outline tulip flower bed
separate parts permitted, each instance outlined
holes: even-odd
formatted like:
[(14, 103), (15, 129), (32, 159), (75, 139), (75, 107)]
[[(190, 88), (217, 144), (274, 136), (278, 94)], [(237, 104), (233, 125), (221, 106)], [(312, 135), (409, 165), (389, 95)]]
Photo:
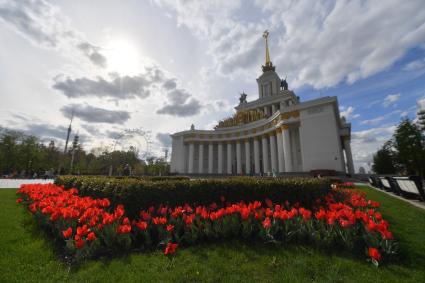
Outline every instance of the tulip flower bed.
[(67, 254), (77, 260), (107, 254), (119, 253), (133, 249), (144, 250), (160, 247), (164, 249), (164, 255), (171, 256), (178, 248), (204, 242), (235, 238), (250, 240), (256, 240), (284, 245), (294, 243), (310, 244), (325, 249), (335, 250), (342, 249), (363, 254), (375, 264), (389, 260), (397, 254), (397, 245), (389, 229), (389, 225), (376, 210), (380, 203), (366, 200), (364, 196), (346, 189), (337, 188), (322, 199), (317, 199), (311, 210), (289, 202), (275, 203), (268, 199), (245, 202), (229, 203), (223, 196), (218, 203), (193, 207), (187, 204), (173, 207), (161, 205), (140, 211), (139, 216), (131, 220), (126, 216), (125, 207), (121, 205), (112, 207), (108, 198), (96, 199), (78, 196), (78, 189), (67, 189), (51, 184), (45, 185), (23, 185), (17, 193), (21, 196), (17, 201), (24, 203), (42, 226), (48, 230), (58, 242), (63, 244)]
[(277, 203), (286, 201), (297, 203), (306, 208), (311, 208), (315, 199), (325, 197), (330, 191), (331, 182), (327, 179), (301, 178), (263, 178), (237, 177), (218, 179), (202, 180), (198, 179), (188, 180), (171, 179), (159, 181), (140, 180), (132, 178), (117, 178), (93, 176), (59, 176), (54, 183), (67, 189), (74, 188), (78, 189), (79, 196), (89, 196), (93, 198), (108, 198), (113, 206), (120, 204), (125, 206), (127, 216), (132, 219), (139, 215), (140, 210), (154, 206), (167, 205), (171, 207), (177, 206), (187, 203), (192, 206), (204, 205), (208, 206), (214, 202), (219, 203), (223, 195), (229, 202), (234, 203), (244, 200), (248, 203), (268, 198)]

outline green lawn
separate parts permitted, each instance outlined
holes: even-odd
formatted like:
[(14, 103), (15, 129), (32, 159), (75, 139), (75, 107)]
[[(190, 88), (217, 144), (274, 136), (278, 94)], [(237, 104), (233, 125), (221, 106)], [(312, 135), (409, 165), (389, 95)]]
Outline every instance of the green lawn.
[(179, 250), (172, 265), (161, 251), (145, 254), (135, 254), (110, 260), (91, 261), (70, 269), (55, 257), (53, 246), (43, 232), (37, 228), (30, 214), (24, 210), (22, 206), (16, 204), (15, 190), (0, 190), (0, 282), (61, 282), (65, 281), (76, 282), (387, 282), (425, 282), (425, 211), (372, 189), (362, 187), (361, 190), (368, 193), (368, 197), (382, 203), (381, 211), (390, 224), (395, 237), (399, 240), (403, 256), (401, 262), (377, 268), (371, 264), (360, 259), (341, 254), (329, 255), (311, 248), (300, 246), (293, 246), (286, 248), (260, 244), (250, 245), (234, 241), (217, 244), (208, 244)]

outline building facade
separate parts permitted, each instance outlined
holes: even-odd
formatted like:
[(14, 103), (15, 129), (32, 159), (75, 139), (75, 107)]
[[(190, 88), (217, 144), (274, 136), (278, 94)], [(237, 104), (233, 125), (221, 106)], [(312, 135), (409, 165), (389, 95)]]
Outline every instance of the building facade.
[(197, 130), (192, 126), (190, 130), (179, 132), (172, 135), (171, 173), (184, 174), (213, 174), (246, 175), (266, 173), (307, 172), (324, 169), (353, 174), (354, 169), (350, 143), (351, 131), (351, 124), (346, 122), (344, 118), (340, 118), (337, 97), (324, 97), (302, 103), (293, 91), (289, 90), (287, 82), (279, 77), (270, 59), (267, 38), (269, 33), (265, 32), (266, 54), (265, 65), (261, 67), (263, 72), (257, 80), (259, 99), (248, 102), (245, 93), (241, 94), (239, 105), (235, 107), (236, 112), (233, 117), (220, 121), (214, 130)]

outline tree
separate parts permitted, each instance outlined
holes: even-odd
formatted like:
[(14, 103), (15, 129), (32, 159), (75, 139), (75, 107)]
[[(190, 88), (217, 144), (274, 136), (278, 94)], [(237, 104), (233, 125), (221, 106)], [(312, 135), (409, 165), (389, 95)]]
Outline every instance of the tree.
[[(79, 137), (78, 132), (74, 137), (72, 145), (71, 156), (70, 171), (71, 175), (74, 171), (74, 162), (77, 163), (78, 163), (79, 159), (79, 156), (78, 155), (81, 148), (80, 144), (79, 143)], [(79, 168), (76, 168), (76, 172), (79, 172)]]
[(19, 170), (19, 163), (18, 159), (19, 153), (19, 148), (18, 143), (22, 135), (18, 132), (7, 130), (3, 128), (0, 137), (0, 167), (3, 174), (7, 174), (12, 173)]
[(169, 166), (167, 162), (162, 158), (148, 157), (146, 161), (147, 161), (146, 169), (146, 173), (150, 175), (165, 175), (169, 173)]
[(407, 118), (403, 118), (396, 130), (394, 134), (394, 147), (397, 152), (397, 158), (399, 162), (403, 165), (405, 173), (410, 174), (415, 174), (423, 177), (423, 172), (425, 168), (425, 159), (424, 138), (419, 127)]
[(38, 169), (41, 165), (43, 153), (43, 147), (39, 143), (38, 139), (34, 136), (25, 136), (22, 141), (19, 148), (20, 148), (19, 158), (18, 159), (22, 170), (24, 170), (28, 173)]
[[(48, 170), (59, 168), (59, 164), (62, 164), (61, 169), (61, 173), (76, 173), (98, 175), (105, 175), (109, 173), (109, 168), (112, 166), (114, 176), (122, 174), (124, 166), (128, 164), (132, 167), (132, 174), (143, 175), (141, 174), (162, 175), (169, 173), (169, 164), (163, 159), (149, 158), (148, 165), (139, 158), (139, 152), (135, 147), (131, 147), (126, 151), (115, 150), (110, 153), (106, 147), (93, 148), (89, 154), (85, 152), (80, 143), (78, 135), (75, 135), (70, 149), (65, 155), (62, 148), (62, 150), (55, 146), (55, 142), (52, 140), (46, 145), (41, 142), (37, 137), (0, 127), (0, 174), (15, 175), (25, 171), (27, 176), (36, 174), (42, 175)], [(73, 159), (72, 165), (71, 169), (71, 160)]]
[(396, 159), (395, 155), (396, 155), (393, 149), (392, 140), (388, 140), (382, 147), (382, 148), (377, 151), (375, 155), (373, 155), (373, 163), (372, 168), (375, 173), (380, 174), (395, 174), (397, 171)]

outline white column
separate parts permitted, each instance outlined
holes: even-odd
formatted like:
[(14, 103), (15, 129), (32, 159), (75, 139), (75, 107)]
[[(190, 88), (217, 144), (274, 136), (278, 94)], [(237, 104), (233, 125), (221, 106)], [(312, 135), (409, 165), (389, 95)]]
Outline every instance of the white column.
[(277, 159), (276, 142), (276, 137), (274, 133), (272, 133), (269, 138), (270, 142), (271, 161), (271, 163), (272, 172), (277, 172), (278, 170)]
[(340, 145), (341, 153), (341, 160), (343, 171), (344, 173), (348, 173), (348, 171), (347, 164), (345, 160), (344, 151), (345, 151), (343, 147), (344, 147), (344, 141), (342, 137), (341, 138), (341, 142), (340, 140), (341, 146)]
[(200, 143), (199, 146), (199, 154), (198, 161), (199, 159), (198, 166), (198, 173), (201, 174), (203, 173), (203, 163), (204, 159), (203, 161), (204, 151), (204, 147), (203, 143)]
[(350, 139), (346, 138), (344, 140), (344, 147), (346, 155), (347, 161), (346, 160), (347, 164), (348, 172), (350, 174), (354, 174), (354, 167), (352, 155), (350, 141)]
[(209, 147), (208, 164), (208, 173), (211, 174), (213, 173), (213, 143), (211, 142), (209, 143)]
[(195, 143), (191, 142), (189, 144), (189, 149), (188, 166), (188, 173), (190, 174), (195, 172), (193, 172), (194, 162), (194, 144)]
[(254, 137), (254, 159), (255, 173), (258, 174), (260, 173), (260, 154), (259, 141), (259, 137)]
[(285, 127), (282, 127), (282, 135), (283, 147), (285, 166), (285, 172), (291, 172), (293, 171), (292, 162), (291, 145), (289, 133), (289, 128)]
[(269, 161), (268, 154), (269, 152), (268, 139), (267, 135), (263, 135), (262, 140), (262, 148), (263, 166), (263, 173), (265, 173), (269, 172), (270, 168), (269, 167)]
[(265, 115), (267, 116), (268, 115), (268, 111), (267, 106), (264, 106), (263, 109)]
[(277, 145), (278, 163), (278, 171), (280, 172), (284, 172), (284, 154), (283, 149), (282, 132), (281, 134), (282, 130), (281, 129), (277, 129), (276, 133), (277, 139)]
[(274, 104), (272, 104), (272, 113), (273, 115), (276, 111), (276, 105)]
[(249, 139), (246, 139), (245, 142), (245, 170), (247, 175), (249, 175), (251, 172), (251, 167), (250, 150), (250, 143)]
[(227, 174), (232, 174), (232, 145), (229, 141), (227, 144)]
[(222, 142), (219, 142), (218, 145), (218, 174), (223, 174), (223, 146)]
[(237, 173), (239, 176), (242, 172), (242, 166), (241, 149), (241, 142), (239, 141), (237, 141), (236, 146), (236, 150), (237, 166)]

